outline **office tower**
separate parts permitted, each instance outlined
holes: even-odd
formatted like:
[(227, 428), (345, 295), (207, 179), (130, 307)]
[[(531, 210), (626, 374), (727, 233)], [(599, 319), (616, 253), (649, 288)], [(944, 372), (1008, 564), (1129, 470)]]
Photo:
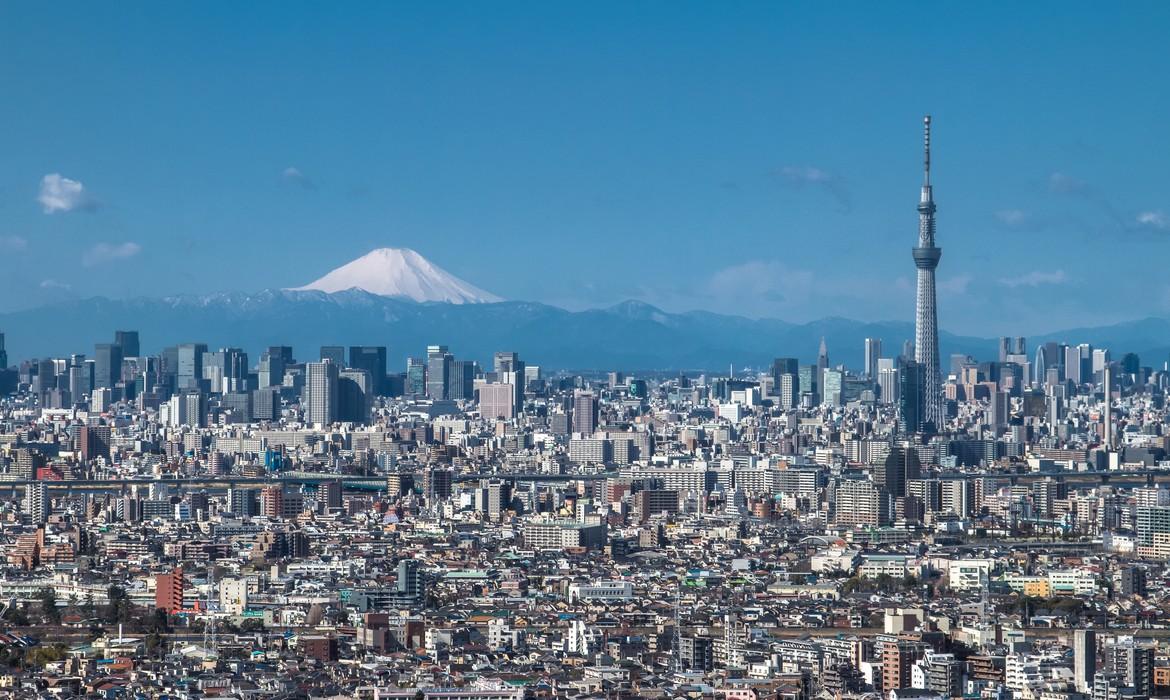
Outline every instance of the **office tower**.
[(1106, 364), (1103, 369), (1103, 403), (1102, 410), (1103, 432), (1103, 445), (1105, 449), (1111, 451), (1113, 447), (1112, 426), (1112, 374), (1111, 365)]
[(493, 369), (499, 381), (513, 385), (516, 396), (515, 405), (519, 408), (523, 406), (525, 387), (525, 364), (515, 352), (496, 352), (493, 357)]
[(884, 460), (875, 466), (874, 473), (874, 483), (894, 497), (905, 496), (907, 481), (921, 479), (921, 462), (916, 450), (911, 445), (893, 445)]
[(840, 406), (843, 405), (843, 398), (844, 372), (836, 369), (825, 369), (822, 374), (822, 405)]
[(822, 336), (819, 347), (816, 368), (816, 375), (818, 387), (822, 387), (823, 394), (823, 379), (825, 371), (829, 366), (829, 357), (825, 338)]
[(271, 386), (251, 391), (252, 415), (253, 420), (266, 421), (277, 420), (281, 415), (281, 408), (279, 388)]
[(474, 384), (476, 365), (475, 361), (462, 361), (456, 360), (451, 363), (451, 379), (448, 387), (450, 400), (470, 400), (474, 398)]
[(140, 357), (140, 350), (139, 335), (138, 331), (115, 331), (115, 338), (114, 343), (121, 348), (121, 353), (123, 357)]
[(238, 348), (223, 348), (217, 351), (204, 353), (202, 363), (202, 378), (212, 393), (238, 392), (247, 390), (247, 381), (249, 370), (249, 365), (246, 352)]
[(454, 359), (445, 345), (433, 345), (427, 347), (427, 362), (426, 393), (427, 397), (433, 400), (444, 400), (450, 398), (450, 389), (451, 370)]
[(893, 358), (879, 358), (877, 379), (879, 391), (879, 398), (880, 402), (887, 405), (897, 403), (899, 396), (899, 371)]
[(479, 408), (481, 417), (488, 420), (502, 419), (509, 420), (515, 416), (515, 390), (512, 385), (501, 383), (486, 383), (480, 385), (478, 392), (479, 398)]
[(1012, 354), (1012, 337), (999, 337), (999, 350), (998, 361), (1002, 363), (1007, 361), (1008, 355)]
[(95, 344), (95, 375), (94, 380), (96, 388), (113, 388), (120, 380), (122, 360), (121, 347), (111, 343)]
[(819, 403), (820, 387), (821, 378), (815, 365), (803, 365), (799, 368), (798, 377), (798, 387), (801, 395), (808, 395), (812, 397), (813, 403)]
[(881, 354), (881, 339), (877, 338), (866, 338), (864, 342), (864, 358), (865, 366), (864, 371), (867, 378), (871, 380), (876, 380), (878, 371), (877, 364), (879, 358)]
[(339, 365), (330, 361), (307, 363), (304, 396), (305, 422), (309, 424), (329, 425), (336, 420), (338, 411), (339, 377)]
[(321, 346), (319, 357), (320, 361), (328, 360), (340, 368), (345, 367), (345, 348), (342, 346)]
[(780, 408), (790, 409), (799, 405), (800, 382), (799, 377), (799, 364), (797, 358), (775, 358), (772, 363), (771, 372), (774, 393), (778, 397)]
[(1098, 373), (1103, 371), (1105, 367), (1111, 360), (1109, 349), (1093, 349), (1092, 354), (1091, 366), (1094, 376)]
[(1073, 672), (1076, 689), (1080, 692), (1088, 692), (1092, 691), (1093, 677), (1096, 672), (1097, 658), (1097, 645), (1095, 631), (1090, 629), (1076, 629), (1074, 633), (1074, 659)]
[(419, 358), (408, 358), (404, 390), (404, 393), (413, 395), (422, 396), (426, 394), (427, 364), (426, 360)]
[(8, 366), (8, 358), (5, 345), (5, 338), (4, 333), (0, 332), (0, 370), (5, 370)]
[(363, 369), (347, 368), (339, 372), (337, 393), (338, 403), (336, 419), (343, 422), (364, 423), (369, 423), (374, 397), (374, 381), (369, 370)]
[(574, 398), (573, 421), (573, 431), (585, 435), (592, 435), (596, 430), (598, 419), (598, 406), (596, 396), (591, 392), (579, 391)]
[(930, 180), (930, 115), (924, 118), (924, 178), (918, 210), (920, 219), (918, 245), (912, 250), (917, 272), (916, 325), (914, 354), (916, 362), (921, 366), (922, 427), (932, 430), (941, 429), (943, 422), (941, 380), (939, 353), (935, 279), (935, 273), (941, 254), (941, 249), (935, 245), (935, 207)]
[(383, 346), (349, 346), (349, 367), (357, 369), (364, 369), (369, 373), (373, 382), (372, 391), (377, 395), (385, 395), (387, 370), (387, 348)]
[(258, 367), (258, 388), (263, 389), (269, 387), (278, 387), (282, 385), (285, 371), (288, 366), (294, 364), (291, 347), (285, 346), (271, 346), (261, 355)]
[(899, 431), (903, 434), (909, 434), (922, 432), (926, 418), (925, 373), (925, 367), (920, 363), (914, 360), (906, 360), (898, 370), (898, 417)]
[(203, 343), (188, 343), (177, 346), (176, 388), (181, 391), (201, 389), (203, 376), (202, 362), (207, 350), (207, 345)]
[(51, 508), (46, 481), (34, 481), (26, 485), (24, 497), (23, 510), (28, 516), (32, 524), (39, 525), (47, 522)]

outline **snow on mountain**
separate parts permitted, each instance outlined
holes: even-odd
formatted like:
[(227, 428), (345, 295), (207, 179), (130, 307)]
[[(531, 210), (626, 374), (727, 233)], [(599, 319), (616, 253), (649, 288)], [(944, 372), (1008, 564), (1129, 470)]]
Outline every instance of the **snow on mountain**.
[(413, 250), (405, 248), (379, 248), (334, 270), (314, 282), (291, 291), (317, 291), (333, 293), (351, 289), (359, 289), (376, 295), (405, 298), (418, 302), (447, 302), (455, 304), (501, 302), (501, 298), (478, 288), (438, 267)]

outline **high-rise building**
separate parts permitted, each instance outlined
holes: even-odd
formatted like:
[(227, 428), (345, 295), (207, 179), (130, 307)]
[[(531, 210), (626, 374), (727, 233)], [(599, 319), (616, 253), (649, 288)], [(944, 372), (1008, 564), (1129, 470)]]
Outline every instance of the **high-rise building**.
[[(797, 358), (775, 358), (772, 363), (771, 372), (774, 392), (778, 398), (781, 408), (790, 409), (798, 405), (800, 389), (799, 376), (799, 364)], [(786, 384), (785, 375), (790, 377)]]
[(585, 435), (591, 435), (596, 431), (598, 419), (598, 410), (597, 397), (591, 392), (579, 391), (574, 398), (573, 423), (573, 431)]
[(1154, 690), (1153, 677), (1155, 650), (1153, 645), (1137, 641), (1129, 636), (1116, 644), (1107, 645), (1105, 649), (1107, 670), (1120, 676), (1127, 686), (1134, 688), (1138, 695), (1149, 697)]
[(898, 421), (900, 433), (907, 434), (922, 432), (926, 421), (925, 368), (921, 363), (914, 360), (906, 360), (898, 370)]
[(450, 398), (450, 383), (454, 359), (446, 345), (433, 345), (427, 347), (426, 396), (434, 400), (444, 400)]
[(1076, 688), (1079, 692), (1086, 693), (1091, 692), (1093, 683), (1093, 677), (1096, 672), (1097, 658), (1097, 644), (1095, 631), (1091, 629), (1075, 629), (1074, 634), (1074, 655), (1073, 674)]
[(387, 372), (387, 348), (383, 346), (349, 346), (349, 367), (357, 369), (363, 369), (370, 373), (373, 384), (372, 388), (375, 394), (382, 395), (387, 393), (385, 389)]
[(204, 353), (202, 364), (202, 378), (206, 383), (207, 388), (213, 393), (241, 392), (248, 389), (247, 383), (249, 371), (248, 357), (246, 352), (238, 348), (222, 348), (218, 351)]
[(345, 348), (342, 346), (320, 346), (319, 360), (323, 361), (328, 360), (333, 363), (339, 368), (345, 367)]
[(494, 382), (481, 384), (478, 389), (480, 414), (484, 419), (491, 420), (502, 419), (509, 420), (515, 417), (515, 391), (512, 385)]
[(875, 381), (878, 375), (878, 360), (881, 354), (881, 349), (882, 343), (880, 338), (866, 338), (864, 342), (864, 361), (865, 365), (864, 370), (866, 378)]
[(4, 333), (0, 332), (0, 370), (5, 370), (8, 366), (8, 358), (5, 345), (5, 338)]
[(138, 331), (125, 330), (115, 331), (115, 338), (114, 343), (120, 347), (122, 357), (140, 357), (140, 348), (139, 335)]
[(897, 404), (899, 395), (899, 370), (893, 358), (879, 358), (877, 379), (879, 391), (879, 401), (884, 404)]
[(156, 576), (156, 583), (155, 608), (164, 610), (169, 614), (176, 614), (184, 609), (184, 576), (181, 567), (177, 567), (169, 573)]
[(95, 345), (95, 373), (94, 380), (96, 388), (112, 388), (117, 384), (121, 377), (122, 354), (122, 347), (113, 343), (101, 343)]
[(819, 388), (823, 387), (822, 383), (825, 371), (829, 366), (829, 357), (825, 339), (822, 335), (819, 346), (816, 367), (816, 375)]
[(188, 390), (200, 390), (203, 376), (203, 358), (207, 351), (207, 345), (203, 343), (189, 343), (176, 346), (176, 388), (181, 391)]
[(261, 356), (258, 368), (258, 388), (262, 389), (270, 387), (277, 387), (281, 386), (286, 368), (294, 363), (291, 346), (270, 346)]
[(408, 358), (404, 390), (405, 394), (421, 396), (425, 395), (427, 390), (426, 382), (427, 380), (427, 364), (426, 360), (419, 358)]
[(917, 451), (906, 445), (894, 445), (890, 450), (884, 461), (876, 465), (874, 471), (874, 483), (893, 496), (897, 497), (906, 495), (907, 481), (921, 479), (921, 463)]
[(474, 383), (477, 364), (473, 361), (454, 360), (451, 365), (451, 377), (448, 389), (450, 400), (470, 400), (474, 398)]
[(336, 363), (326, 360), (321, 362), (306, 363), (306, 372), (304, 406), (306, 423), (327, 425), (332, 423), (337, 419), (339, 398), (339, 367)]
[(364, 369), (347, 368), (339, 372), (337, 393), (338, 401), (336, 417), (339, 421), (365, 424), (369, 422), (375, 393), (374, 388), (374, 380), (369, 371)]
[(915, 359), (922, 368), (921, 373), (922, 414), (920, 430), (940, 430), (943, 422), (941, 376), (938, 341), (938, 329), (936, 300), (935, 271), (941, 257), (941, 249), (935, 245), (935, 207), (930, 180), (930, 130), (931, 120), (929, 115), (924, 118), (924, 178), (918, 210), (919, 214), (919, 230), (918, 245), (912, 250), (917, 272)]
[(24, 497), (23, 510), (28, 516), (32, 524), (39, 525), (47, 521), (50, 514), (50, 500), (47, 488), (47, 483), (43, 481), (33, 481), (26, 485)]

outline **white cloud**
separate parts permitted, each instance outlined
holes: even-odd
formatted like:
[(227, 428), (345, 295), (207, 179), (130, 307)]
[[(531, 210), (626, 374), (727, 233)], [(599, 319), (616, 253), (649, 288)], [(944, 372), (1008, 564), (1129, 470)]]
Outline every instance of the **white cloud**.
[(1061, 172), (1055, 172), (1050, 175), (1048, 182), (1050, 192), (1066, 194), (1086, 194), (1090, 189), (1088, 183), (1084, 181)]
[(941, 280), (936, 282), (936, 286), (938, 291), (943, 293), (961, 295), (966, 293), (969, 285), (974, 280), (971, 274), (965, 274), (951, 275), (947, 276)]
[(8, 236), (0, 236), (0, 251), (15, 252), (23, 251), (27, 249), (27, 240), (19, 236), (12, 235)]
[(1145, 211), (1137, 215), (1137, 223), (1142, 226), (1159, 230), (1170, 230), (1170, 218), (1163, 211)]
[(820, 188), (824, 190), (835, 199), (842, 209), (848, 210), (850, 206), (850, 195), (841, 178), (820, 168), (811, 166), (785, 166), (779, 170), (779, 176), (791, 187), (800, 188), (808, 186)]
[(52, 214), (58, 212), (67, 212), (79, 209), (92, 209), (96, 204), (80, 181), (64, 177), (57, 173), (46, 174), (42, 179), (37, 200), (41, 204), (45, 214)]
[(67, 291), (72, 289), (71, 285), (52, 279), (45, 279), (39, 285), (41, 289), (52, 290), (63, 290)]
[(1063, 284), (1067, 279), (1067, 275), (1063, 270), (1047, 271), (1035, 270), (1015, 277), (998, 279), (1000, 284), (1010, 288), (1025, 287), (1036, 287), (1047, 284)]
[(132, 241), (119, 244), (99, 243), (84, 253), (82, 260), (83, 266), (90, 267), (135, 256), (141, 251), (141, 247)]
[(284, 169), (281, 174), (282, 179), (286, 181), (300, 186), (306, 189), (315, 189), (316, 186), (314, 182), (298, 168), (294, 166), (289, 166)]
[(1024, 211), (1017, 209), (998, 210), (995, 214), (996, 218), (1002, 223), (1009, 226), (1018, 226), (1028, 221), (1029, 215)]
[(715, 272), (707, 282), (707, 291), (714, 297), (728, 301), (745, 300), (749, 299), (771, 303), (791, 304), (808, 298), (813, 288), (814, 276), (811, 271), (791, 269), (777, 261), (750, 261), (745, 263), (724, 268)]

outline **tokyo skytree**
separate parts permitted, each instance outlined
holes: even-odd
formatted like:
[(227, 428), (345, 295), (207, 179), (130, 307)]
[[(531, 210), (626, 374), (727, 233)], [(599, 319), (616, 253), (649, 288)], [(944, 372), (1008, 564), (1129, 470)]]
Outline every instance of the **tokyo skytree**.
[(918, 245), (913, 250), (913, 257), (917, 270), (916, 322), (914, 358), (923, 367), (923, 375), (921, 403), (923, 425), (931, 424), (936, 431), (942, 428), (943, 420), (936, 297), (935, 271), (941, 256), (941, 249), (935, 245), (935, 207), (930, 180), (930, 138), (931, 118), (928, 114), (924, 119), (924, 178), (918, 210), (919, 214), (919, 228)]

